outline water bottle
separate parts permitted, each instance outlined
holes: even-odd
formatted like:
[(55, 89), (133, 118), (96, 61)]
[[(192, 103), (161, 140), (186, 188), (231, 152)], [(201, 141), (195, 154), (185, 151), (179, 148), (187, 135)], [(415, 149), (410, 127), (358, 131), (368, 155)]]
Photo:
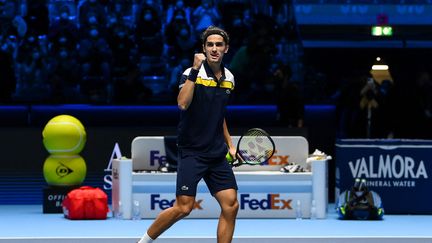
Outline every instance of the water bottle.
[(121, 201), (119, 201), (118, 204), (118, 208), (116, 213), (115, 214), (115, 218), (118, 219), (123, 219), (123, 207)]
[(296, 219), (298, 220), (302, 220), (302, 214), (301, 201), (299, 200), (297, 200), (296, 205)]
[(135, 220), (139, 220), (141, 219), (140, 210), (140, 204), (138, 200), (134, 200), (133, 204), (132, 219)]
[(312, 200), (311, 203), (310, 215), (310, 219), (313, 220), (317, 218), (316, 211), (316, 201), (314, 200)]

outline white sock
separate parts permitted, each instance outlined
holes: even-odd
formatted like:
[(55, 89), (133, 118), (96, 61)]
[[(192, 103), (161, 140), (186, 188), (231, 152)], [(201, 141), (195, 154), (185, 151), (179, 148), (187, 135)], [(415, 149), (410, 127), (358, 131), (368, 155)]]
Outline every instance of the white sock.
[(147, 233), (147, 231), (141, 238), (138, 242), (139, 243), (149, 243), (153, 242), (153, 239), (151, 238), (150, 237)]

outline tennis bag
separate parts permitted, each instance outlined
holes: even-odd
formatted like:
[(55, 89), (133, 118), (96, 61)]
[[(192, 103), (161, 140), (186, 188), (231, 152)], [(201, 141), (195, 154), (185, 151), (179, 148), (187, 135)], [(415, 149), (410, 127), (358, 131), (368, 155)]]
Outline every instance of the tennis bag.
[(70, 219), (106, 219), (108, 211), (108, 198), (105, 192), (98, 188), (94, 188), (89, 186), (83, 186), (69, 192), (66, 197), (62, 203), (64, 217)]
[(361, 179), (361, 180), (357, 178), (354, 185), (350, 189), (345, 191), (340, 194), (337, 200), (336, 206), (336, 210), (338, 213), (340, 219), (349, 219), (372, 220), (379, 220), (383, 218), (384, 213), (384, 209), (382, 205), (382, 201), (380, 196), (375, 192), (367, 188), (365, 179)]

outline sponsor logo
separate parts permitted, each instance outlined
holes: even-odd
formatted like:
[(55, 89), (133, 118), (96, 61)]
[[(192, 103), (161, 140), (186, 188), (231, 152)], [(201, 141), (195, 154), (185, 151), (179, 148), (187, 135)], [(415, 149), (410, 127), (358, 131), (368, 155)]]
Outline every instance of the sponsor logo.
[(66, 196), (67, 195), (59, 194), (50, 194), (50, 196), (49, 194), (47, 198), (48, 200), (49, 201), (63, 201)]
[(244, 210), (245, 209), (247, 208), (253, 210), (290, 210), (292, 209), (291, 205), (292, 199), (284, 199), (280, 198), (280, 194), (267, 194), (266, 198), (261, 199), (257, 199), (251, 198), (250, 194), (241, 194), (240, 197), (240, 209)]
[[(151, 194), (150, 197), (150, 206), (151, 210), (159, 209), (163, 210), (171, 207), (174, 205), (175, 199), (162, 199), (160, 195), (161, 194)], [(193, 208), (195, 210), (203, 210), (202, 204), (203, 200), (202, 199), (198, 199), (197, 201), (196, 199)]]
[[(115, 158), (122, 158), (122, 155), (118, 143), (115, 143), (111, 156), (108, 162), (107, 167), (108, 168), (104, 169), (105, 174), (103, 179), (104, 183), (103, 188), (107, 191), (112, 189), (112, 179), (113, 181), (112, 174), (112, 160)], [(117, 178), (114, 179), (118, 179), (118, 175), (117, 170), (114, 174), (116, 175), (117, 173)]]
[(187, 186), (183, 185), (181, 188), (182, 191), (187, 191), (189, 188)]
[(156, 150), (151, 150), (150, 153), (150, 164), (151, 166), (158, 165), (164, 165), (167, 161), (167, 159), (165, 155), (160, 155), (160, 151)]
[(57, 177), (58, 175), (61, 179), (62, 178), (74, 172), (73, 171), (73, 170), (68, 167), (67, 166), (60, 162), (58, 168), (57, 166), (56, 171)]
[(62, 194), (51, 194), (47, 196), (47, 201), (51, 203), (51, 205), (53, 201), (54, 202), (54, 206), (57, 207), (61, 207), (62, 205), (63, 200), (66, 198), (66, 195)]
[(277, 153), (278, 151), (276, 150), (273, 156), (269, 159), (268, 164), (271, 165), (283, 165), (288, 164), (288, 161), (289, 155), (277, 155)]
[(422, 178), (427, 179), (428, 175), (423, 161), (415, 161), (412, 157), (406, 156), (396, 155), (392, 156), (388, 155), (380, 155), (375, 157), (373, 156), (359, 158), (354, 162), (350, 160), (348, 164), (354, 179), (355, 178), (385, 178), (408, 179), (418, 179)]

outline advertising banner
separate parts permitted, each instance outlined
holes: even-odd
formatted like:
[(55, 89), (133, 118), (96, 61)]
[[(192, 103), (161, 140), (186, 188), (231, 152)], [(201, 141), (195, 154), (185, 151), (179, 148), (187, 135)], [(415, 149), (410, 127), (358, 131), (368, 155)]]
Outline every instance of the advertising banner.
[(336, 141), (336, 198), (341, 192), (350, 188), (354, 182), (354, 178), (364, 178), (369, 189), (377, 192), (382, 198), (385, 213), (390, 214), (432, 214), (432, 209), (430, 189), (432, 188), (432, 181), (430, 178), (432, 170), (432, 140), (389, 140), (349, 139), (341, 139)]
[[(159, 137), (153, 136), (142, 136), (134, 138), (132, 142), (132, 149), (133, 171), (146, 170), (158, 170), (159, 167), (168, 160), (167, 155), (166, 142), (165, 144), (166, 137), (160, 136)], [(306, 160), (308, 156), (308, 152), (309, 146), (307, 141), (304, 137), (298, 136), (285, 137), (281, 136), (273, 136), (273, 141), (274, 139), (276, 149), (275, 153), (269, 161), (264, 166), (275, 166), (287, 164), (293, 162), (306, 168)], [(233, 143), (237, 144), (239, 137), (237, 136), (232, 136)], [(172, 151), (171, 154), (176, 154), (176, 151)], [(170, 156), (175, 158), (176, 156)]]
[[(239, 205), (238, 218), (296, 218), (297, 206), (297, 202), (301, 202), (299, 205), (302, 218), (310, 218), (310, 209), (311, 193), (305, 193), (243, 193), (239, 192), (238, 197)], [(172, 206), (175, 201), (175, 193), (134, 193), (133, 197), (135, 202), (140, 202), (139, 209), (140, 218), (154, 218), (163, 210)], [(194, 218), (218, 218), (220, 213), (220, 208), (216, 200), (212, 197), (210, 193), (197, 193), (195, 203), (192, 211), (189, 217)]]

